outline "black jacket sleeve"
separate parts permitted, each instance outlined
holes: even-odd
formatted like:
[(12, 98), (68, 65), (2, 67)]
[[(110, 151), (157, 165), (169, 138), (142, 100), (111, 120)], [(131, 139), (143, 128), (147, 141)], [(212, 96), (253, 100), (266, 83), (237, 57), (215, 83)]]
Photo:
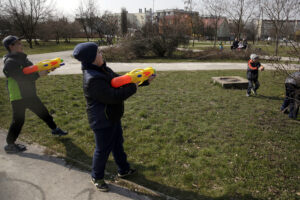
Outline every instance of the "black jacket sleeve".
[(140, 86), (139, 84), (139, 87), (148, 86), (150, 84), (148, 80), (144, 81)]
[(8, 77), (12, 77), (13, 78), (17, 81), (34, 81), (38, 79), (39, 77), (38, 73), (28, 74), (29, 75), (24, 74), (22, 69), (21, 68), (19, 64), (11, 60), (7, 60), (9, 61), (6, 61), (3, 70), (4, 74)]
[(91, 98), (95, 99), (100, 102), (106, 104), (118, 104), (122, 102), (131, 96), (135, 93), (137, 89), (135, 84), (128, 84), (122, 87), (118, 88), (113, 88), (107, 81), (103, 79), (96, 78), (89, 81), (87, 90), (88, 94)]

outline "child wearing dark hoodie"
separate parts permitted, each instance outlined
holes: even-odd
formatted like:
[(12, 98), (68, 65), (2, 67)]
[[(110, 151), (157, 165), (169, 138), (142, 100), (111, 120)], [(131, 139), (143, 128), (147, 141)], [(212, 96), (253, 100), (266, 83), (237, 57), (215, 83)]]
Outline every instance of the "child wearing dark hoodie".
[(36, 94), (36, 87), (35, 83), (37, 79), (41, 76), (47, 75), (49, 73), (46, 71), (42, 71), (38, 73), (26, 74), (23, 73), (23, 68), (34, 64), (28, 60), (27, 56), (24, 52), (22, 44), (21, 39), (15, 36), (10, 35), (3, 39), (3, 44), (9, 53), (4, 57), (4, 66), (3, 71), (7, 79), (7, 86), (12, 107), (13, 118), (8, 133), (6, 140), (7, 144), (4, 148), (7, 153), (16, 153), (21, 152), (26, 150), (26, 147), (23, 145), (15, 143), (20, 133), (25, 120), (25, 113), (26, 109), (30, 109), (33, 112), (47, 124), (52, 131), (52, 135), (66, 135), (69, 133), (58, 128), (52, 117), (49, 113), (47, 109)]
[[(134, 174), (136, 170), (131, 168), (127, 160), (127, 156), (124, 151), (123, 144), (124, 141), (121, 123), (121, 118), (124, 112), (124, 101), (137, 92), (138, 84), (131, 83), (118, 88), (113, 88), (111, 85), (111, 80), (119, 75), (112, 71), (103, 60), (101, 52), (96, 43), (90, 42), (78, 44), (74, 49), (73, 56), (82, 63), (83, 79), (83, 87), (84, 93), (87, 103), (87, 113), (90, 126), (94, 133), (95, 141), (96, 145), (93, 158), (92, 171), (92, 181), (99, 191), (108, 191), (109, 189), (104, 180), (105, 165), (111, 152), (118, 167), (118, 177), (123, 177)], [(145, 82), (142, 85), (148, 85), (152, 78)]]

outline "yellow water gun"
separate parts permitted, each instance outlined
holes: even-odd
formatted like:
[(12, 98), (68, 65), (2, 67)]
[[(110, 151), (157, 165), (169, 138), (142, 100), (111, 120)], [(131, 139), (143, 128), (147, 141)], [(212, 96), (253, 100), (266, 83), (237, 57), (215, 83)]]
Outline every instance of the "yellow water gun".
[(141, 69), (135, 69), (129, 72), (122, 76), (116, 77), (111, 80), (111, 83), (112, 87), (117, 88), (130, 83), (139, 83), (139, 85), (143, 83), (144, 81), (148, 80), (150, 76), (156, 76), (156, 70), (151, 67), (147, 67), (149, 68)]
[(64, 60), (58, 57), (59, 58), (45, 60), (38, 63), (34, 65), (23, 68), (23, 73), (26, 74), (30, 74), (36, 72), (48, 70), (49, 71), (55, 68), (57, 68), (64, 65), (63, 61)]

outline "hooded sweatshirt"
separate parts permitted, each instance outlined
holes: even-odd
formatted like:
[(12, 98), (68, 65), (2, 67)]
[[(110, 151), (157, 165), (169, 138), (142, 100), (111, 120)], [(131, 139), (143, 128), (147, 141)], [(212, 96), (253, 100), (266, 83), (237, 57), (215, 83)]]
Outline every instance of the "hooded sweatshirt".
[(3, 61), (4, 59), (4, 65), (3, 72), (7, 78), (7, 86), (9, 93), (10, 101), (20, 100), (26, 98), (36, 97), (36, 87), (35, 82), (39, 77), (38, 73), (36, 73), (25, 75), (23, 72), (23, 68), (28, 66), (33, 65), (33, 63), (29, 61), (26, 54), (17, 52), (19, 53), (10, 53), (5, 56), (4, 55)]

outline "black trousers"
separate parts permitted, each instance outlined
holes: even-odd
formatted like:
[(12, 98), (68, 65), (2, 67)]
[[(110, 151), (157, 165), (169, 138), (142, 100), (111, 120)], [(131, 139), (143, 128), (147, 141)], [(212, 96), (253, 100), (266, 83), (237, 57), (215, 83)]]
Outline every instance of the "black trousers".
[(96, 130), (92, 130), (94, 131), (96, 147), (94, 152), (92, 168), (92, 177), (96, 179), (103, 179), (104, 177), (105, 166), (107, 162), (109, 156), (112, 151), (112, 153), (115, 161), (118, 167), (118, 172), (122, 173), (130, 169), (130, 165), (127, 161), (127, 156), (124, 151), (123, 144), (124, 140), (123, 137), (123, 133), (121, 125), (121, 122), (116, 122), (115, 124), (109, 127)]
[(20, 133), (25, 120), (25, 112), (27, 108), (31, 110), (33, 112), (46, 123), (49, 127), (49, 128), (54, 129), (57, 127), (52, 117), (49, 113), (47, 109), (38, 97), (37, 96), (35, 97), (29, 98), (13, 101), (11, 102), (12, 106), (13, 116), (12, 122), (10, 126), (6, 140), (8, 145), (9, 144), (13, 144), (17, 139)]

